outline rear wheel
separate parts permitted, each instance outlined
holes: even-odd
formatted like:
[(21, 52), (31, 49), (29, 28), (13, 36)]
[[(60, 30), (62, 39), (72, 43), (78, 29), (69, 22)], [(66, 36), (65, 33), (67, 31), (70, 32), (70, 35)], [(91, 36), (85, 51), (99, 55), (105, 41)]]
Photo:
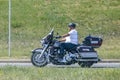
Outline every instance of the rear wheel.
[(42, 67), (46, 65), (47, 65), (48, 61), (47, 63), (47, 59), (45, 55), (42, 55), (40, 58), (40, 55), (42, 51), (41, 49), (41, 52), (37, 53), (39, 52), (35, 53), (33, 53), (31, 57), (31, 61), (33, 65), (38, 67)]
[(92, 66), (94, 63), (95, 62), (91, 62), (87, 61), (89, 62), (78, 62), (78, 64), (82, 67), (88, 67), (88, 68)]

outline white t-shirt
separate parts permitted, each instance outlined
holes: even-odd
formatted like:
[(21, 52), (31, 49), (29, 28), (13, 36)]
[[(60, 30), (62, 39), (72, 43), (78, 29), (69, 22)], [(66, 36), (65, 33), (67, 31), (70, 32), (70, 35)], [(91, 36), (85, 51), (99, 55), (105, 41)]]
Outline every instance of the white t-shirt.
[(67, 37), (66, 38), (66, 42), (69, 42), (74, 44), (78, 44), (78, 34), (76, 30), (75, 29), (71, 30), (69, 33), (68, 31), (69, 36)]

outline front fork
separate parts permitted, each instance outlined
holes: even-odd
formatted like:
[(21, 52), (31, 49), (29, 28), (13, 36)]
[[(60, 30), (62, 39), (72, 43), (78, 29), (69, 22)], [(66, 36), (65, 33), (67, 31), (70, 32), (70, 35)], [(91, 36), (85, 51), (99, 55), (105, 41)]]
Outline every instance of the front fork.
[(49, 45), (48, 43), (47, 45), (45, 45), (39, 57), (40, 59), (42, 57), (44, 53), (47, 49)]
[(42, 57), (44, 53), (47, 49), (49, 46), (49, 44), (45, 45), (43, 48), (39, 48), (32, 50), (33, 55), (35, 53), (40, 53), (39, 58), (41, 58)]

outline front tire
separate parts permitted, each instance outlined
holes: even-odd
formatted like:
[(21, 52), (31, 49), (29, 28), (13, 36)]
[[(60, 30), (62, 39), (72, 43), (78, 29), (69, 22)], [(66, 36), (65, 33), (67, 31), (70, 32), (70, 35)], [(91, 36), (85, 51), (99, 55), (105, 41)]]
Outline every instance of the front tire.
[(41, 49), (41, 52), (38, 53), (38, 52), (33, 53), (31, 57), (31, 61), (33, 65), (39, 67), (43, 67), (47, 65), (48, 64), (47, 59), (45, 55), (41, 56), (41, 58), (39, 58), (40, 55), (42, 51)]

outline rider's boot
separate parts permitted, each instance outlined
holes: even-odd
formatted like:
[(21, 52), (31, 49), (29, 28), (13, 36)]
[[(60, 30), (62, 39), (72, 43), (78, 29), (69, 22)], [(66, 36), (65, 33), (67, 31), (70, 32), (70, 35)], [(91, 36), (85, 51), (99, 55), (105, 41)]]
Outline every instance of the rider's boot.
[(63, 54), (59, 54), (59, 57), (58, 62), (66, 62), (66, 61)]
[(60, 63), (63, 59), (64, 55), (62, 54), (58, 54), (58, 60)]

